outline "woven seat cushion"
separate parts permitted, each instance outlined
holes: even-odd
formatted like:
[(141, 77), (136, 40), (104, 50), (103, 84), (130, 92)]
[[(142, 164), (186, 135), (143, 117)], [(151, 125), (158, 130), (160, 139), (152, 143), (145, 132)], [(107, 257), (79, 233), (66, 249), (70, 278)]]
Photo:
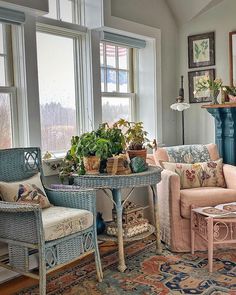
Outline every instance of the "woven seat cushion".
[(215, 206), (219, 204), (235, 202), (236, 200), (236, 190), (234, 189), (230, 189), (215, 187), (202, 187), (198, 188), (184, 189), (180, 191), (180, 197), (181, 215), (183, 218), (190, 219), (191, 207), (191, 205), (198, 207)]
[(54, 206), (54, 207), (47, 208), (42, 210), (42, 217), (43, 225), (45, 236), (45, 241), (49, 241), (61, 238), (86, 229), (93, 225), (93, 213), (87, 210), (71, 208)]

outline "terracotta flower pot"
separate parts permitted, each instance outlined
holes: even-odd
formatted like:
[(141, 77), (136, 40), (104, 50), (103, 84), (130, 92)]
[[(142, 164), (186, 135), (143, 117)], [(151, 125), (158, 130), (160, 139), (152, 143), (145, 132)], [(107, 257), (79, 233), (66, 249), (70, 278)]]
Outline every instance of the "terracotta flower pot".
[(140, 157), (144, 159), (146, 162), (147, 154), (147, 149), (142, 149), (140, 150), (127, 150), (127, 152), (129, 156), (130, 160), (135, 157)]
[(88, 157), (84, 157), (83, 160), (86, 173), (87, 174), (99, 174), (100, 162), (100, 158), (96, 156), (90, 156)]

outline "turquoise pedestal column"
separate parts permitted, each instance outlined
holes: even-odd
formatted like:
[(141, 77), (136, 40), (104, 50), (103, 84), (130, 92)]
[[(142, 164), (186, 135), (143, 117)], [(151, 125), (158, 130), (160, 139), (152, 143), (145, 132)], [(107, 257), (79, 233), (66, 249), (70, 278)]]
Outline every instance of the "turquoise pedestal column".
[(228, 104), (229, 105), (202, 106), (208, 109), (207, 110), (215, 119), (215, 140), (219, 150), (220, 156), (223, 158), (223, 162), (227, 164), (236, 165), (236, 105), (232, 105)]

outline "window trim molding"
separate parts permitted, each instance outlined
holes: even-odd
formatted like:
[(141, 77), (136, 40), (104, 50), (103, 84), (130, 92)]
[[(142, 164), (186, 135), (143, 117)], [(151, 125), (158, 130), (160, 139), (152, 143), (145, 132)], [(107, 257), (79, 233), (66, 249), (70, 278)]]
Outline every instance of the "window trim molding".
[(50, 27), (52, 29), (56, 29), (54, 30), (58, 31), (60, 27), (61, 32), (62, 31), (66, 31), (64, 32), (70, 33), (74, 32), (76, 34), (86, 34), (88, 33), (88, 29), (85, 27), (77, 24), (71, 23), (66, 22), (49, 18), (45, 17), (38, 17), (37, 20), (37, 27), (40, 26), (41, 28), (45, 27), (46, 29)]
[[(142, 120), (151, 137), (158, 138), (158, 142), (163, 142), (163, 119), (162, 104), (163, 106), (162, 97), (162, 70), (161, 57), (162, 53), (161, 44), (161, 30), (157, 28), (152, 27), (117, 17), (111, 15), (111, 0), (102, 0), (103, 14), (104, 15), (103, 24), (101, 30), (105, 30), (111, 32), (145, 40), (147, 44), (146, 48), (142, 49), (138, 55), (143, 58), (147, 55), (152, 57), (152, 64), (150, 64), (151, 68), (146, 66), (145, 70), (151, 71), (153, 76), (151, 82), (152, 86), (148, 88), (153, 90), (147, 92), (143, 89), (141, 90), (138, 86), (137, 93), (138, 108), (137, 112), (138, 116), (137, 120)], [(140, 99), (152, 99), (150, 107), (145, 109), (146, 114), (143, 117), (143, 109), (141, 113)], [(150, 113), (153, 117), (153, 122), (149, 123)], [(145, 75), (141, 76), (139, 73), (138, 81), (141, 78), (145, 78)]]

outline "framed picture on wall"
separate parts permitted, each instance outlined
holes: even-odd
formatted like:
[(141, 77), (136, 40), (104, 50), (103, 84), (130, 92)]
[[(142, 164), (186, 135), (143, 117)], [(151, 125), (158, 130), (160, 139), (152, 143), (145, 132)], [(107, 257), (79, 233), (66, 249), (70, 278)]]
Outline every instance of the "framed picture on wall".
[(204, 91), (196, 92), (196, 86), (199, 80), (207, 76), (212, 80), (216, 79), (215, 78), (215, 69), (208, 69), (206, 70), (196, 71), (192, 71), (188, 73), (189, 87), (189, 102), (192, 103), (198, 103), (211, 102), (210, 93), (210, 91), (208, 90)]
[(215, 65), (215, 34), (214, 32), (210, 32), (208, 33), (200, 34), (196, 35), (188, 36), (188, 52), (189, 64), (189, 68), (193, 68), (209, 66)]

